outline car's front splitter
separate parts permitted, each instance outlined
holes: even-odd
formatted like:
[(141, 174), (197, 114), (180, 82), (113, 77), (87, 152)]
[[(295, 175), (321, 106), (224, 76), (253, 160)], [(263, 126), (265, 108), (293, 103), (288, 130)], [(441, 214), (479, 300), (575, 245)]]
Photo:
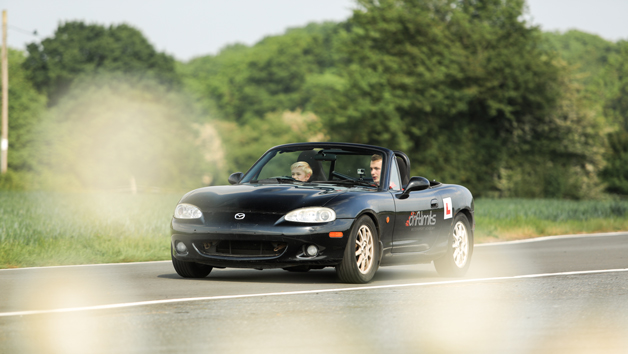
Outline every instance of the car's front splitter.
[[(194, 232), (181, 232), (190, 230), (188, 226), (179, 229), (173, 221), (172, 240), (172, 253), (175, 258), (181, 261), (190, 261), (217, 267), (250, 268), (264, 269), (269, 268), (284, 268), (296, 266), (334, 266), (342, 260), (352, 224), (355, 219), (338, 219), (332, 222), (321, 225), (297, 225), (293, 224), (280, 226), (276, 225), (264, 227), (230, 229), (220, 228), (213, 228), (206, 226), (196, 227)], [(314, 255), (308, 254), (307, 250), (309, 246), (313, 246), (317, 249)], [(185, 251), (178, 250), (177, 243), (183, 243), (185, 247)]]

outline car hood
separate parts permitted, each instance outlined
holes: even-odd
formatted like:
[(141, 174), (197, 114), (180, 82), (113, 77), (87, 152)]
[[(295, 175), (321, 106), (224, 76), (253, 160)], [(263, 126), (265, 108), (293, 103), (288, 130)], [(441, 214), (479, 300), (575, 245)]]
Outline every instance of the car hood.
[(344, 187), (339, 189), (324, 187), (293, 185), (245, 185), (217, 186), (197, 189), (187, 194), (181, 199), (180, 203), (187, 203), (197, 206), (204, 212), (229, 212), (285, 214), (295, 209), (313, 206), (325, 206), (330, 200), (347, 191)]

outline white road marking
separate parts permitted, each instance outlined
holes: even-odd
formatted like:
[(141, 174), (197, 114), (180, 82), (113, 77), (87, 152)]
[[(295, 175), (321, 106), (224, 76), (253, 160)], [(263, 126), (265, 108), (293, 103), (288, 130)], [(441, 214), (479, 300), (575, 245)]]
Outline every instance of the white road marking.
[(510, 241), (492, 242), (479, 244), (475, 244), (474, 247), (492, 246), (513, 244), (526, 243), (547, 241), (551, 240), (560, 239), (585, 238), (592, 237), (607, 237), (628, 236), (628, 232), (623, 231), (621, 232), (598, 233), (590, 234), (576, 234), (564, 235), (548, 236), (517, 240)]
[[(475, 244), (474, 247), (492, 246), (513, 244), (546, 241), (556, 239), (598, 237), (628, 236), (628, 232), (624, 231), (620, 232), (599, 233), (591, 234), (578, 234), (566, 235), (548, 236), (526, 239), (510, 241), (494, 242)], [(163, 261), (131, 262), (121, 263), (108, 263), (94, 264), (72, 265), (50, 266), (34, 267), (12, 268), (0, 269), (0, 272), (5, 271), (18, 271), (22, 270), (45, 269), (80, 267), (108, 266), (113, 265), (137, 265), (155, 263), (161, 263), (172, 262), (169, 260), (165, 260)]]
[(579, 275), (609, 273), (618, 272), (628, 272), (628, 268), (621, 269), (599, 270), (536, 274), (502, 277), (470, 279), (421, 283), (398, 284), (388, 285), (327, 289), (271, 293), (233, 295), (201, 297), (157, 300), (92, 306), (46, 310), (22, 311), (0, 313), (0, 317), (9, 317), (31, 315), (66, 313), (84, 311), (115, 309), (141, 306), (198, 301), (209, 301), (276, 296), (298, 295), (350, 291), (359, 291), (408, 287), (445, 285), (492, 281), (497, 281), (519, 279), (525, 279), (558, 276)]
[(45, 269), (68, 268), (75, 267), (93, 267), (100, 266), (133, 265), (138, 265), (156, 263), (167, 263), (165, 262), (171, 263), (171, 260), (165, 260), (163, 261), (155, 261), (135, 262), (113, 263), (86, 264), (74, 265), (47, 266), (35, 267), (13, 268), (0, 269), (0, 271), (15, 271), (24, 270)]

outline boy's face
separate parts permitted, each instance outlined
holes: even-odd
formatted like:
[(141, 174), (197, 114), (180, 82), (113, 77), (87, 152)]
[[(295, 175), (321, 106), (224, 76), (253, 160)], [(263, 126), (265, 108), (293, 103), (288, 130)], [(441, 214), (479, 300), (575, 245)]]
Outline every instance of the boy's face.
[(310, 178), (310, 174), (306, 174), (302, 167), (298, 167), (294, 169), (292, 169), (292, 178), (296, 179), (297, 180), (305, 182)]

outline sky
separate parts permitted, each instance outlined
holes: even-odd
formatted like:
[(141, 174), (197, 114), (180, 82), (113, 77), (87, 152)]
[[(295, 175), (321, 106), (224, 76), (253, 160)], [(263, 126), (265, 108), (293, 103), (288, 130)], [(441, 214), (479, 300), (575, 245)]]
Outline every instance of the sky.
[[(282, 34), (287, 28), (303, 26), (311, 22), (342, 21), (351, 16), (355, 3), (351, 0), (131, 0), (0, 0), (0, 8), (7, 11), (9, 28), (8, 43), (11, 48), (24, 49), (27, 43), (40, 41), (53, 35), (54, 31), (61, 22), (76, 20), (104, 25), (127, 23), (141, 30), (158, 51), (163, 51), (182, 61), (187, 61), (195, 57), (217, 53), (226, 45), (236, 43), (251, 45), (267, 36)], [(608, 40), (628, 39), (628, 0), (527, 0), (530, 12), (527, 17), (529, 21), (547, 31), (562, 31), (576, 29), (599, 35)], [(39, 35), (31, 35), (35, 29)]]

